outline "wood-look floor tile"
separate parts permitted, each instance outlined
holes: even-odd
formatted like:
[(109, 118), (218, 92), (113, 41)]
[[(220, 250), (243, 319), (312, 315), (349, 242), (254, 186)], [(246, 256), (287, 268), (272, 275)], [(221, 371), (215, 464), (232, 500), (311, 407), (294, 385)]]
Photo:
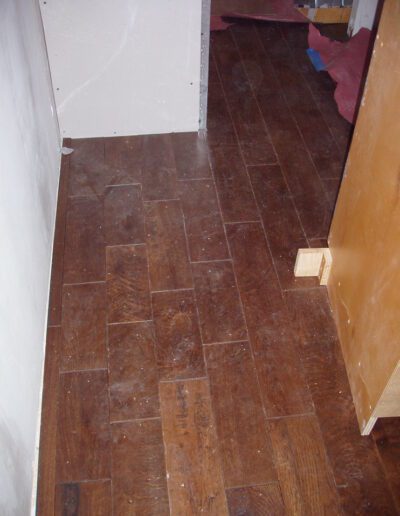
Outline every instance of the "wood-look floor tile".
[(178, 179), (190, 179), (211, 178), (211, 173), (207, 141), (205, 137), (196, 132), (194, 133), (175, 133), (170, 135), (174, 154)]
[(278, 164), (268, 166), (250, 167), (249, 172), (271, 252), (276, 269), (282, 288), (297, 288), (314, 287), (319, 285), (317, 278), (294, 278), (294, 267), (298, 249), (309, 247), (289, 191)]
[(102, 203), (96, 198), (93, 197), (89, 198), (69, 198), (66, 228), (65, 252), (64, 259), (64, 272), (63, 279), (64, 283), (80, 283), (98, 281), (104, 281), (105, 277), (105, 256), (103, 226), (103, 210)]
[(230, 30), (219, 32), (214, 37), (213, 51), (227, 100), (228, 105), (246, 165), (255, 165), (276, 162), (276, 156), (260, 111), (252, 92), (239, 54), (235, 46)]
[(238, 147), (223, 147), (211, 148), (211, 161), (218, 193), (220, 201), (223, 218), (225, 222), (233, 222), (254, 220), (258, 220), (259, 216), (255, 200), (245, 166), (242, 160)]
[(113, 439), (113, 449), (112, 453), (113, 463), (113, 516), (131, 516), (170, 515), (169, 508), (165, 465), (163, 441), (160, 419), (147, 420), (114, 424), (112, 425)]
[(193, 380), (160, 384), (160, 392), (163, 434), (165, 446), (167, 472), (171, 514), (177, 515), (202, 514), (220, 516), (227, 515), (228, 511), (224, 489), (222, 471), (219, 456), (217, 439), (213, 421), (207, 380)]
[(68, 285), (64, 287), (63, 294), (62, 339), (62, 346), (61, 369), (65, 371), (101, 368), (107, 366), (106, 338), (106, 304), (105, 299), (106, 291), (104, 283), (90, 283), (78, 285)]
[(142, 205), (141, 187), (138, 185), (130, 185), (128, 186), (119, 186), (107, 188), (105, 192), (104, 205), (105, 236), (106, 244), (110, 246), (115, 245), (137, 244), (145, 242), (143, 204)]
[(271, 259), (269, 255), (261, 225), (257, 224), (238, 224), (227, 226), (227, 234), (237, 279), (259, 378), (265, 408), (268, 416), (279, 416), (305, 413), (314, 410), (300, 359), (300, 355), (292, 330), (289, 316), (284, 303)]
[(306, 516), (326, 514), (336, 515), (341, 513), (340, 504), (333, 477), (327, 457), (316, 416), (304, 416), (269, 421), (270, 433), (275, 454), (276, 467), (284, 501), (288, 514), (300, 514)]
[(226, 145), (235, 145), (238, 143), (231, 118), (221, 84), (218, 79), (218, 82), (210, 83), (208, 93), (207, 133), (207, 141), (211, 146)]
[(190, 255), (191, 261), (204, 261), (226, 259), (229, 255), (222, 221), (217, 198), (213, 181), (207, 180), (199, 180), (195, 181), (181, 181), (180, 186), (180, 195), (185, 221)]
[(143, 147), (143, 136), (131, 136), (129, 137), (113, 137), (104, 139), (105, 153), (105, 160), (107, 171), (107, 185), (113, 185), (130, 184), (141, 183), (142, 177)]
[(108, 327), (109, 367), (110, 413), (111, 421), (146, 418), (159, 416), (158, 381), (157, 367), (155, 355), (155, 342), (153, 325), (150, 321), (141, 323), (112, 325)]
[(203, 343), (226, 342), (245, 339), (247, 338), (247, 333), (240, 303), (239, 295), (234, 276), (232, 265), (230, 261), (199, 263), (192, 264), (197, 302), (200, 320), (200, 324)]
[[(110, 480), (102, 480), (93, 482), (59, 484), (56, 488), (56, 506), (54, 516), (110, 516), (112, 512), (111, 485)], [(40, 512), (37, 514), (46, 514)]]
[(61, 349), (61, 327), (50, 327), (47, 332), (45, 361), (44, 372), (44, 385), (42, 401), (41, 423), (39, 457), (38, 481), (37, 496), (37, 514), (50, 515), (54, 514), (55, 501), (54, 498), (54, 488), (56, 477), (56, 457), (57, 435), (57, 420), (59, 377), (59, 368)]
[(400, 514), (400, 418), (380, 418), (375, 425), (372, 434), (375, 442), (388, 480), (397, 505), (397, 509)]
[(278, 483), (271, 483), (266, 485), (245, 487), (244, 488), (228, 489), (226, 493), (228, 502), (230, 516), (264, 516), (268, 515), (279, 516), (284, 516), (286, 513)]
[(165, 380), (199, 377), (205, 374), (204, 362), (193, 291), (172, 291), (156, 293), (152, 295), (153, 310), (156, 333), (156, 353), (160, 379)]
[(148, 250), (151, 287), (152, 291), (167, 290), (192, 287), (192, 280), (186, 240), (184, 228), (183, 215), (179, 201), (167, 201), (161, 202), (145, 203), (145, 218), (146, 234)]
[(216, 423), (219, 446), (226, 488), (253, 484), (261, 484), (276, 480), (276, 474), (273, 463), (272, 451), (265, 421), (255, 368), (248, 343), (236, 343), (221, 344), (205, 347), (207, 370), (210, 380), (211, 397)]
[(109, 424), (109, 412), (107, 371), (102, 370), (86, 372), (65, 373), (60, 376), (60, 388), (57, 433), (57, 483), (110, 478), (111, 438)]
[(94, 138), (90, 139), (77, 139), (71, 140), (71, 145), (74, 150), (70, 157), (70, 166), (69, 195), (80, 196), (92, 196), (101, 195), (108, 180), (107, 168), (104, 158), (104, 140), (100, 138)]
[(143, 194), (143, 199), (148, 201), (157, 200), (177, 199), (177, 176), (175, 163), (170, 136), (162, 133), (162, 135), (149, 135), (143, 136), (142, 184)]
[(336, 330), (325, 289), (312, 289), (303, 291), (291, 291), (286, 293), (290, 311), (297, 327), (297, 333), (302, 352), (302, 360), (327, 451), (333, 470), (337, 485), (350, 487), (341, 492), (344, 507), (368, 506), (373, 514), (394, 514), (393, 502), (384, 476), (383, 469), (377, 458), (375, 446), (372, 437), (361, 437), (359, 431), (344, 362), (337, 337)]
[(130, 246), (125, 246), (107, 247), (106, 252), (107, 274), (107, 314), (109, 323), (142, 321), (151, 319), (151, 308), (149, 286), (147, 256), (146, 247), (143, 245), (134, 245)]
[[(68, 200), (68, 191), (70, 160), (70, 155), (63, 155), (61, 163), (59, 186), (58, 190), (56, 219), (53, 248), (52, 270), (51, 275), (48, 320), (48, 326), (61, 325), (62, 295), (65, 237), (66, 223)], [(71, 146), (71, 139), (63, 139), (63, 145), (67, 147)]]
[(320, 178), (311, 159), (295, 121), (283, 95), (272, 65), (258, 37), (256, 30), (253, 28), (245, 33), (235, 30), (235, 38), (254, 93), (268, 128), (276, 152), (302, 223), (307, 237), (327, 237), (331, 217)]

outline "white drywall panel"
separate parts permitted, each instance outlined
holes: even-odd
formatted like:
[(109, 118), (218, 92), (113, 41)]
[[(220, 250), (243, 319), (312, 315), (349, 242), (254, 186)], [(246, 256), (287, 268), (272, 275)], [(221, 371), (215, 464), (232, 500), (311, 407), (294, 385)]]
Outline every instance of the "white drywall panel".
[(60, 143), (39, 7), (36, 0), (1, 0), (0, 6), (0, 260), (0, 515), (5, 516), (25, 516), (30, 513), (32, 500), (35, 494), (35, 477), (37, 469), (37, 449), (45, 333), (54, 224), (59, 173)]
[(348, 31), (350, 35), (354, 35), (363, 27), (370, 29), (373, 27), (378, 4), (378, 0), (353, 0), (353, 6), (352, 11), (349, 23)]
[(119, 0), (115, 2), (108, 0), (40, 0), (57, 107), (62, 135), (70, 137), (87, 137), (194, 131), (199, 127), (201, 31), (201, 0)]

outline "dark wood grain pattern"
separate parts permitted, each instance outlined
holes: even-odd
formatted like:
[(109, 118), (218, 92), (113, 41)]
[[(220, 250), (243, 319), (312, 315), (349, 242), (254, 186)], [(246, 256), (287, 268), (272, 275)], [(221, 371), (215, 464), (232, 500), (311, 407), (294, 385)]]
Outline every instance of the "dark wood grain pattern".
[(103, 209), (102, 204), (97, 198), (91, 197), (89, 198), (70, 198), (68, 208), (66, 227), (64, 265), (64, 272), (63, 279), (64, 283), (80, 283), (98, 281), (104, 281), (105, 277), (105, 256), (103, 226)]
[(291, 196), (279, 166), (274, 164), (269, 166), (250, 167), (249, 172), (268, 241), (274, 263), (282, 288), (294, 288), (315, 287), (319, 284), (316, 278), (295, 278), (293, 272), (298, 249), (308, 247), (308, 243), (299, 219)]
[(244, 488), (228, 489), (226, 493), (228, 502), (230, 516), (263, 516), (267, 515), (284, 516), (286, 513), (278, 483), (271, 483), (266, 485), (245, 487)]
[(247, 173), (239, 151), (238, 147), (216, 147), (211, 150), (211, 161), (218, 193), (220, 201), (223, 218), (225, 222), (233, 222), (253, 220), (258, 220), (259, 217), (255, 200)]
[(108, 327), (109, 369), (110, 417), (112, 421), (153, 417), (159, 416), (158, 381), (155, 353), (154, 330), (151, 322), (112, 325)]
[(230, 31), (229, 30), (220, 32), (213, 42), (213, 52), (220, 75), (222, 84), (226, 97), (229, 109), (246, 164), (251, 165), (270, 163), (276, 162), (276, 155), (270, 140), (269, 135), (257, 103), (254, 97), (238, 52)]
[(195, 181), (181, 181), (180, 186), (180, 197), (184, 215), (190, 255), (191, 261), (204, 261), (226, 259), (229, 255), (223, 226), (215, 189), (213, 181), (207, 180), (199, 180)]
[(82, 480), (90, 480), (110, 478), (111, 440), (109, 424), (109, 410), (107, 386), (107, 371), (99, 371), (68, 373), (62, 374), (60, 378), (60, 392), (57, 431), (57, 482), (74, 482)]
[(285, 506), (289, 514), (315, 515), (328, 514), (336, 515), (341, 513), (339, 498), (335, 487), (333, 475), (326, 457), (325, 449), (316, 417), (312, 416), (296, 417), (269, 421), (270, 433), (274, 449), (277, 471)]
[(105, 154), (105, 161), (107, 173), (107, 185), (121, 185), (141, 183), (142, 179), (143, 143), (143, 136), (132, 136), (130, 137), (118, 137), (108, 138), (104, 140)]
[(265, 408), (268, 416), (290, 415), (311, 412), (313, 407), (299, 354), (291, 327), (290, 319), (284, 303), (260, 224), (239, 224), (227, 227), (227, 233), (240, 292), (260, 383)]
[(117, 245), (144, 243), (145, 239), (144, 232), (144, 220), (143, 207), (141, 195), (141, 187), (138, 185), (130, 185), (128, 186), (119, 186), (107, 188), (105, 192), (104, 206), (105, 236), (106, 244), (110, 246)]
[(71, 146), (74, 150), (70, 157), (70, 168), (69, 195), (74, 196), (96, 196), (102, 194), (105, 186), (108, 182), (107, 168), (104, 158), (104, 139), (100, 138), (93, 138), (91, 139), (75, 139), (71, 140)]
[(198, 306), (202, 338), (204, 343), (226, 342), (246, 339), (247, 335), (244, 319), (240, 303), (239, 295), (233, 270), (230, 260), (221, 262), (199, 263), (193, 264), (193, 269), (196, 297)]
[[(101, 480), (101, 481), (78, 483), (59, 484), (56, 489), (56, 508), (54, 514), (56, 516), (109, 516), (112, 512), (111, 483), (109, 480)], [(37, 514), (45, 514), (40, 512)]]
[(161, 134), (163, 135), (149, 135), (143, 136), (142, 176), (143, 199), (148, 201), (155, 200), (177, 199), (177, 176), (170, 135)]
[[(356, 507), (369, 507), (377, 514), (394, 514), (393, 501), (385, 479), (382, 467), (377, 459), (376, 451), (372, 437), (360, 437), (343, 358), (325, 289), (311, 289), (304, 291), (292, 291), (287, 293), (288, 304), (297, 326), (297, 334), (302, 347), (302, 359), (327, 452), (331, 462), (337, 485), (350, 487), (341, 491), (344, 506), (346, 511)], [(332, 417), (336, 419), (332, 425)]]
[(263, 413), (261, 398), (257, 382), (257, 377), (248, 342), (220, 344), (205, 347), (205, 353), (207, 364), (207, 370), (210, 380), (211, 397), (216, 421), (218, 439), (224, 475), (225, 484), (227, 488), (253, 484), (262, 484), (277, 479), (273, 464), (272, 451)]
[(183, 216), (180, 205), (178, 201), (169, 201), (165, 202), (145, 203), (145, 216), (151, 286), (153, 291), (186, 288), (192, 288), (192, 280), (184, 229)]
[(104, 283), (95, 283), (91, 284), (73, 285), (63, 287), (62, 342), (61, 370), (67, 371), (74, 370), (102, 368), (107, 366), (106, 337), (106, 302), (105, 297), (106, 291)]
[(209, 152), (206, 137), (197, 133), (176, 133), (171, 135), (172, 148), (173, 148), (178, 179), (198, 179), (211, 178), (211, 171), (209, 161)]
[(160, 380), (167, 380), (205, 376), (205, 370), (195, 303), (194, 300), (193, 291), (178, 291), (157, 293), (152, 295), (153, 312), (157, 338), (156, 343), (156, 354)]
[(60, 327), (50, 327), (47, 332), (45, 365), (43, 382), (46, 387), (43, 392), (42, 405), (40, 439), (39, 466), (37, 496), (37, 514), (52, 515), (55, 507), (54, 490), (56, 475), (57, 420), (58, 402), (59, 376), (58, 374), (60, 358), (61, 344), (61, 331)]
[(141, 245), (134, 246), (125, 246), (107, 247), (106, 251), (107, 273), (107, 285), (108, 319), (108, 323), (125, 322), (133, 322), (151, 319), (151, 312), (149, 286), (147, 255), (145, 246)]
[[(70, 162), (70, 155), (62, 155), (57, 203), (57, 208), (53, 248), (53, 254), (48, 316), (48, 326), (61, 325), (62, 295), (64, 257), (66, 221), (68, 201), (69, 174)], [(63, 146), (71, 147), (71, 139), (63, 139)]]
[(169, 515), (169, 508), (161, 424), (159, 419), (113, 424), (112, 426), (113, 440), (112, 456), (113, 460), (113, 516), (144, 515)]
[(193, 380), (191, 381), (160, 384), (160, 390), (162, 421), (165, 451), (171, 514), (205, 514), (219, 516), (228, 514), (221, 467), (219, 457), (217, 439), (213, 422), (208, 384), (206, 380)]

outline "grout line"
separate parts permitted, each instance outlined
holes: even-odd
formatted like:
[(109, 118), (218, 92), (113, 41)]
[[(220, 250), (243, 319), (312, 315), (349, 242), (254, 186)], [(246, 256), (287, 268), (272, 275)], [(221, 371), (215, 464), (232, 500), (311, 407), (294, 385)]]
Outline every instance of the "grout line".
[(206, 177), (194, 178), (178, 178), (177, 180), (178, 182), (195, 181), (211, 181), (212, 179), (212, 177), (210, 176)]
[(199, 264), (215, 263), (226, 262), (232, 262), (232, 259), (230, 258), (225, 258), (225, 259), (207, 260), (190, 261), (192, 262), (190, 263), (194, 265)]
[(133, 247), (144, 246), (147, 244), (144, 242), (140, 242), (142, 243), (134, 243), (120, 244), (116, 244), (108, 245), (110, 244), (105, 244), (105, 249), (109, 248), (128, 247)]
[(168, 198), (166, 199), (161, 199), (147, 200), (143, 200), (143, 204), (152, 203), (170, 202), (173, 201), (178, 202), (181, 200), (178, 198)]
[(86, 373), (97, 372), (108, 371), (108, 368), (106, 367), (101, 367), (97, 368), (91, 368), (81, 369), (65, 370), (61, 370), (60, 368), (59, 374), (62, 375), (80, 373)]
[(109, 184), (108, 184), (103, 187), (108, 189), (110, 188), (132, 186), (138, 186), (142, 187), (142, 184), (139, 182), (136, 182), (132, 183), (127, 183)]
[[(225, 225), (229, 225), (248, 224), (261, 224), (261, 219), (259, 220), (248, 220), (240, 221), (228, 222), (224, 222)], [(248, 174), (246, 174), (249, 180), (250, 181)], [(257, 203), (256, 201), (256, 206), (258, 209)], [(254, 192), (252, 188), (253, 194), (254, 196)]]
[(262, 487), (270, 485), (275, 485), (279, 486), (279, 480), (271, 480), (261, 483), (253, 483), (241, 485), (225, 487), (225, 491), (250, 488), (255, 487)]
[(115, 425), (127, 423), (142, 422), (148, 421), (161, 420), (161, 416), (150, 416), (152, 417), (144, 418), (133, 418), (121, 420), (110, 420), (110, 425)]
[(242, 344), (250, 342), (247, 340), (249, 339), (243, 339), (239, 340), (231, 340), (227, 341), (211, 342), (208, 343), (208, 342), (203, 343), (204, 346), (218, 346), (228, 344), (236, 344), (240, 343)]
[(182, 292), (189, 291), (193, 291), (194, 289), (193, 287), (190, 287), (186, 288), (171, 289), (163, 290), (156, 290), (150, 291), (151, 295), (154, 294), (164, 293), (173, 292), (179, 292), (184, 291)]
[(130, 325), (135, 324), (146, 323), (150, 323), (154, 321), (151, 319), (146, 319), (144, 320), (125, 321), (115, 322), (107, 322), (107, 326)]
[(291, 414), (276, 416), (266, 416), (266, 420), (269, 421), (283, 420), (296, 418), (300, 418), (313, 416), (317, 417), (315, 410), (314, 412), (307, 412), (295, 414)]
[(100, 284), (104, 284), (107, 282), (104, 280), (100, 280), (96, 281), (83, 282), (71, 283), (65, 283), (64, 282), (63, 287), (77, 286), (84, 285)]
[(191, 381), (204, 380), (208, 380), (208, 376), (201, 376), (197, 377), (185, 378), (167, 379), (163, 380), (164, 379), (159, 380), (160, 385), (161, 384), (172, 383), (186, 382)]

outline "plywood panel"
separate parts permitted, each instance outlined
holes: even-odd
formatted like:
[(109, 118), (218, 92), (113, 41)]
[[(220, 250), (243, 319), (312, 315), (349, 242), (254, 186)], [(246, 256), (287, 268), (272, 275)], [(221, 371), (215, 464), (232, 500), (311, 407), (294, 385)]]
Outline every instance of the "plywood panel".
[[(398, 142), (400, 127), (398, 112), (400, 105), (400, 38), (397, 30), (400, 23), (400, 4), (394, 0), (386, 1), (373, 52), (372, 60), (343, 181), (331, 229), (329, 242), (333, 260), (332, 274), (328, 287), (338, 327), (348, 374), (361, 431), (368, 434), (377, 416), (389, 414), (382, 406), (388, 407), (390, 398), (390, 415), (400, 416), (399, 383), (393, 375), (400, 359), (400, 345), (399, 341), (400, 323), (399, 311), (400, 301), (400, 202), (400, 147)], [(385, 392), (390, 377), (391, 382)]]

